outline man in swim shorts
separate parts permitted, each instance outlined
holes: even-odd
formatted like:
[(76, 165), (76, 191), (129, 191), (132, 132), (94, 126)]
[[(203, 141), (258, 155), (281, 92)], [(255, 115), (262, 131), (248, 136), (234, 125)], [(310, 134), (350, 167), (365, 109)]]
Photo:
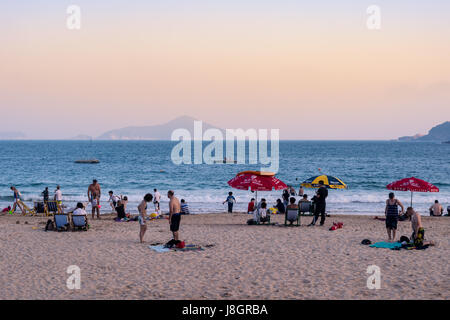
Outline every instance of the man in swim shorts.
[(170, 190), (169, 190), (167, 195), (170, 200), (169, 203), (169, 220), (170, 230), (173, 234), (173, 240), (178, 241), (179, 239), (179, 229), (181, 217), (181, 208), (180, 201), (174, 195), (174, 191)]
[(418, 248), (422, 247), (424, 244), (424, 229), (422, 223), (420, 214), (413, 209), (412, 207), (408, 207), (406, 211), (406, 215), (410, 218), (413, 232), (411, 238), (411, 239), (414, 243), (414, 246)]
[(100, 210), (99, 205), (100, 207), (101, 188), (97, 181), (97, 180), (94, 179), (92, 184), (90, 186), (89, 184), (87, 195), (88, 195), (88, 199), (91, 204), (92, 208), (92, 219), (94, 219), (95, 213), (96, 211), (97, 213), (97, 219), (100, 219)]
[(147, 215), (147, 203), (152, 201), (153, 197), (150, 193), (149, 193), (144, 196), (144, 198), (138, 206), (138, 211), (139, 213), (138, 220), (140, 228), (139, 235), (140, 243), (143, 243), (144, 236), (147, 229), (146, 221)]

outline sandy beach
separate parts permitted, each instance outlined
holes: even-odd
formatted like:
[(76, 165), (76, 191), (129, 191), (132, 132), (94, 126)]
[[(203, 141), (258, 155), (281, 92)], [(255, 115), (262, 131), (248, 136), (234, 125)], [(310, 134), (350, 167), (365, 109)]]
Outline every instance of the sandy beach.
[[(1, 248), (0, 299), (450, 299), (449, 238), (450, 218), (423, 217), (426, 239), (437, 241), (437, 246), (422, 250), (393, 250), (372, 248), (359, 244), (364, 237), (374, 241), (387, 240), (384, 222), (375, 220), (370, 216), (333, 216), (328, 218), (324, 227), (307, 227), (311, 217), (302, 217), (302, 227), (260, 226), (248, 226), (244, 223), (249, 217), (244, 214), (206, 214), (183, 216), (180, 230), (182, 239), (188, 244), (196, 244), (206, 247), (204, 251), (158, 253), (148, 248), (149, 244), (159, 242), (164, 243), (171, 239), (167, 219), (150, 221), (144, 244), (138, 244), (138, 222), (114, 222), (111, 217), (90, 221), (91, 229), (86, 232), (44, 232), (46, 217), (0, 216), (0, 244)], [(69, 276), (66, 271), (71, 264), (81, 268), (81, 290), (69, 290), (65, 282)], [(367, 268), (372, 264), (381, 268), (381, 288), (373, 291), (367, 288)], [(411, 235), (410, 222), (399, 222), (399, 235)], [(328, 230), (333, 221), (343, 221), (344, 227), (335, 231)], [(273, 221), (283, 224), (284, 216), (273, 216)]]

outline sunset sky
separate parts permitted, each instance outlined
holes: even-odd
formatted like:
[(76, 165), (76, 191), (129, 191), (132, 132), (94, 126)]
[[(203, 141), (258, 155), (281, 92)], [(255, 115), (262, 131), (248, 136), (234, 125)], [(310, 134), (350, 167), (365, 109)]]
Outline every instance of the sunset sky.
[[(426, 132), (433, 126), (450, 119), (450, 0), (369, 0), (348, 1), (330, 0), (301, 1), (287, 0), (232, 0), (224, 1), (202, 0), (163, 0), (159, 1), (117, 0), (28, 1), (16, 0), (0, 2), (0, 103), (2, 119), (2, 131), (22, 131), (30, 138), (68, 138), (80, 134), (97, 136), (105, 131), (128, 126), (161, 124), (181, 115), (188, 115), (224, 128), (279, 128), (282, 139), (386, 139)], [(67, 8), (71, 3), (81, 7), (81, 30), (70, 30), (66, 28)], [(381, 8), (381, 30), (369, 30), (366, 25), (368, 6), (374, 4)]]

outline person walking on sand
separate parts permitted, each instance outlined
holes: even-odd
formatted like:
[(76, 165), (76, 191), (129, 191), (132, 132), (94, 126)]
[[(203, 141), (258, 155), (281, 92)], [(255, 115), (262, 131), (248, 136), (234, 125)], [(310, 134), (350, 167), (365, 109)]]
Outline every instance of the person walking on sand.
[(181, 208), (180, 201), (174, 195), (174, 191), (170, 190), (169, 190), (167, 194), (168, 198), (170, 199), (169, 204), (169, 220), (170, 230), (173, 234), (173, 240), (175, 241), (179, 241), (179, 230), (181, 218)]
[(13, 206), (11, 211), (14, 213), (16, 209), (16, 207), (19, 207), (23, 215), (24, 211), (24, 210), (20, 201), (20, 199), (21, 195), (19, 191), (16, 187), (12, 186), (9, 188), (13, 191), (14, 201)]
[(228, 207), (228, 213), (232, 213), (233, 208), (233, 204), (237, 202), (236, 201), (235, 197), (234, 197), (232, 192), (230, 192), (229, 191), (228, 196), (224, 202), (223, 203), (224, 205), (227, 201)]
[(92, 208), (92, 218), (93, 220), (95, 216), (95, 212), (97, 212), (97, 219), (100, 219), (100, 205), (101, 189), (100, 185), (95, 178), (92, 183), (92, 184), (89, 185), (87, 193), (88, 199), (91, 204)]
[(62, 200), (62, 192), (59, 185), (58, 184), (54, 193), (54, 199), (56, 202), (57, 207), (58, 211), (58, 213), (63, 213)]
[(443, 214), (443, 208), (441, 204), (440, 204), (438, 200), (435, 200), (435, 203), (429, 208), (430, 212), (430, 216), (442, 216)]
[(404, 212), (404, 207), (400, 201), (396, 199), (394, 193), (389, 193), (389, 197), (386, 201), (385, 213), (386, 219), (385, 224), (386, 222), (386, 227), (389, 241), (394, 241), (396, 235), (397, 225), (399, 217), (399, 212), (398, 208), (400, 205), (401, 209), (400, 215)]
[(140, 228), (139, 235), (140, 243), (143, 243), (144, 236), (147, 229), (146, 219), (147, 217), (147, 203), (151, 202), (153, 198), (152, 194), (149, 193), (144, 196), (144, 198), (138, 206), (138, 211), (139, 213), (138, 220)]
[(328, 195), (328, 191), (324, 184), (324, 180), (320, 180), (319, 183), (319, 188), (316, 193), (315, 208), (315, 210), (313, 220), (309, 226), (314, 226), (317, 221), (319, 217), (319, 215), (321, 216), (320, 225), (321, 226), (323, 226), (325, 222), (326, 216), (326, 199)]

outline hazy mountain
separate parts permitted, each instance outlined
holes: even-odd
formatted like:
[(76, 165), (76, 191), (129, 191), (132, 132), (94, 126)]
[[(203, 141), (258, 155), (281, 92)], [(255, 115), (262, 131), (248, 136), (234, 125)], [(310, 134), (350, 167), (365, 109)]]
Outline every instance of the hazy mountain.
[(429, 130), (428, 134), (425, 135), (417, 134), (414, 136), (409, 136), (401, 137), (400, 136), (399, 141), (439, 141), (441, 142), (450, 141), (450, 121), (447, 121), (443, 123), (436, 126)]
[(90, 140), (94, 138), (88, 135), (80, 134), (74, 137), (70, 138), (70, 140)]
[(17, 139), (22, 139), (26, 138), (25, 134), (24, 134), (21, 132), (0, 132), (0, 139), (3, 140), (7, 140), (12, 139), (10, 140)]
[[(182, 116), (161, 125), (145, 126), (132, 126), (108, 131), (97, 137), (96, 139), (103, 140), (170, 140), (172, 132), (176, 129), (181, 128), (187, 129), (192, 135), (194, 131), (194, 121), (198, 120), (188, 116)], [(203, 131), (204, 131), (210, 128), (214, 128), (221, 129), (203, 122)]]

